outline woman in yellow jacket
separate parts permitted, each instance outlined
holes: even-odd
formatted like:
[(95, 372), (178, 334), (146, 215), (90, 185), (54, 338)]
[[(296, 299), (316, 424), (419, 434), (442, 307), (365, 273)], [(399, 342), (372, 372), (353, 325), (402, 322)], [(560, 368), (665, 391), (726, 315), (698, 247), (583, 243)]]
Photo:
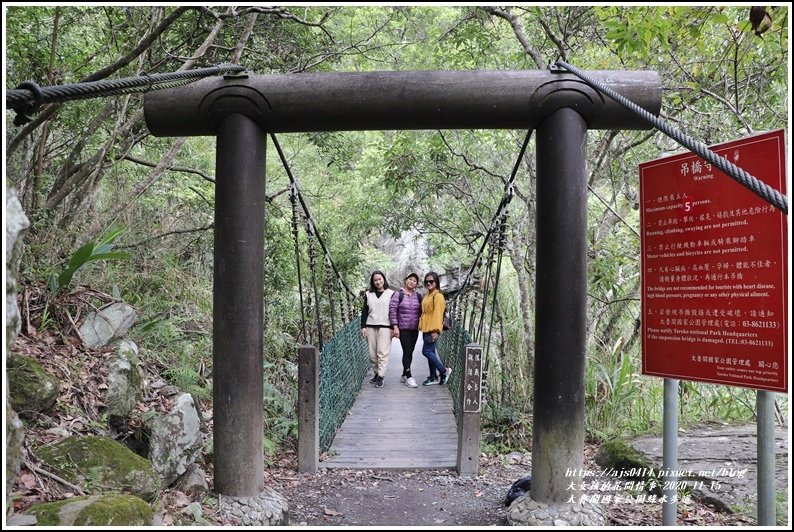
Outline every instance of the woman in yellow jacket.
[(423, 383), (424, 387), (438, 383), (442, 385), (446, 383), (452, 370), (445, 367), (438, 354), (436, 347), (436, 343), (443, 328), (443, 321), (446, 303), (443, 295), (440, 291), (439, 277), (437, 273), (431, 271), (425, 275), (424, 282), (427, 292), (422, 301), (422, 312), (419, 322), (419, 329), (423, 334), (423, 344), (422, 353), (428, 360), (429, 376)]

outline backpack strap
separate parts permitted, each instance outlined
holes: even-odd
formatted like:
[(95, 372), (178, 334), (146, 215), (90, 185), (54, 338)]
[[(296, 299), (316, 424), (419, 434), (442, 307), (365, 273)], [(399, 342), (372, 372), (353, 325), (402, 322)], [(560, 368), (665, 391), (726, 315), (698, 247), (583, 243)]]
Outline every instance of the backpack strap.
[[(402, 303), (405, 293), (401, 288), (399, 292), (398, 305)], [(418, 300), (419, 304), (421, 305), (423, 297), (421, 293), (417, 291), (414, 293), (416, 293)]]

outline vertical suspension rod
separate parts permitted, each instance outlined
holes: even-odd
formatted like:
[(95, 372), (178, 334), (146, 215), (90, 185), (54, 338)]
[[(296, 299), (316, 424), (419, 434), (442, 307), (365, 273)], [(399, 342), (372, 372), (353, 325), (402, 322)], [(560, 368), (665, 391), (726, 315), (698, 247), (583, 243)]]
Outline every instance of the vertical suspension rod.
[(491, 340), (493, 329), (494, 320), (496, 313), (499, 279), (500, 281), (501, 266), (503, 254), (505, 228), (507, 215), (506, 210), (500, 221), (500, 228), (498, 233), (497, 250), (497, 267), (494, 282), (494, 287), (492, 299), (492, 304), (487, 343), (486, 342), (484, 358), (487, 366), (490, 350)]
[(301, 317), (301, 328), (303, 341), (304, 343), (309, 341), (306, 330), (306, 322), (304, 304), (300, 258), (299, 239), (298, 227), (299, 215), (297, 205), (297, 186), (293, 182), (290, 187), (290, 198), (292, 206), (292, 230), (295, 248), (296, 264), (296, 270), (298, 279), (298, 283)]

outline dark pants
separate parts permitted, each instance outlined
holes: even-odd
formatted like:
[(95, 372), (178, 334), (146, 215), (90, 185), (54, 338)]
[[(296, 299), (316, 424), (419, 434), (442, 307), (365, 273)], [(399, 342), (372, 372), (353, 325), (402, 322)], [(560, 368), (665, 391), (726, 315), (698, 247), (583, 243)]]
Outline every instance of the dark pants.
[(399, 339), (403, 351), (402, 362), (404, 370), (403, 371), (403, 375), (407, 377), (412, 377), (411, 373), (412, 357), (416, 342), (417, 342), (419, 331), (415, 330), (400, 329), (400, 334)]

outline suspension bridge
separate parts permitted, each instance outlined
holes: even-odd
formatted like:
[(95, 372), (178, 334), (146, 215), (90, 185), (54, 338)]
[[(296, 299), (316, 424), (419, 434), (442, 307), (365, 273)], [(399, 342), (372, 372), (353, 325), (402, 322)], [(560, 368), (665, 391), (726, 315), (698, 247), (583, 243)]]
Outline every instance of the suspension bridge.
[[(565, 470), (582, 470), (584, 445), (584, 386), (587, 310), (587, 134), (590, 129), (651, 129), (661, 108), (662, 83), (657, 73), (646, 71), (591, 71), (585, 75), (559, 62), (546, 71), (453, 71), (310, 73), (298, 76), (237, 74), (197, 81), (184, 88), (148, 92), (144, 106), (147, 127), (156, 136), (216, 135), (215, 285), (213, 347), (215, 425), (214, 490), (235, 497), (255, 497), (262, 492), (262, 346), (263, 249), (245, 243), (263, 241), (266, 136), (278, 133), (325, 131), (439, 129), (517, 129), (536, 132), (536, 234), (532, 500), (560, 504), (573, 495)], [(365, 347), (342, 323), (354, 319), (355, 295), (345, 286), (325, 252), (319, 268), (321, 281), (304, 292), (311, 295), (316, 322), (322, 327), (318, 302), (333, 292), (316, 288), (338, 282), (346, 296), (326, 305), (338, 309), (339, 323), (330, 315), (333, 336), (318, 330), (313, 345), (300, 348), (299, 371), (299, 421), (302, 425), (299, 459), (308, 471), (315, 467), (315, 450), (330, 445), (364, 380), (365, 368), (344, 384), (322, 385), (326, 369), (351, 366), (334, 361)], [(486, 347), (493, 327), (485, 329), (487, 298), (473, 291), (450, 299), (459, 338), (441, 357), (469, 362), (469, 350)], [(458, 473), (476, 476), (476, 453), (481, 401), (474, 413), (455, 406), (471, 404), (469, 382), (450, 387), (458, 429)], [(772, 191), (759, 192), (726, 166), (732, 176), (787, 213), (787, 202)], [(481, 248), (500, 249), (491, 241), (501, 223), (494, 223)], [(506, 182), (506, 194), (493, 220), (501, 220), (512, 189)], [(307, 234), (317, 235), (316, 226), (305, 211)], [(481, 269), (486, 257), (480, 252), (469, 274)], [(689, 148), (689, 139), (679, 135), (675, 139)], [(297, 185), (290, 194), (301, 202)], [(465, 366), (457, 374), (470, 375)], [(471, 345), (464, 337), (471, 330)], [(659, 128), (670, 136), (670, 127)]]
[[(477, 475), (483, 387), (488, 365), (509, 206), (514, 192), (513, 185), (532, 133), (531, 129), (526, 135), (500, 201), (465, 278), (449, 299), (450, 329), (443, 332), (438, 343), (439, 355), (454, 372), (446, 386), (431, 386), (429, 390), (413, 390), (405, 386), (377, 388), (366, 387), (365, 376), (370, 365), (367, 345), (360, 336), (357, 315), (361, 300), (349, 287), (337, 269), (275, 134), (269, 135), (290, 181), (290, 199), (292, 206), (292, 230), (301, 313), (301, 334), (305, 342), (313, 342), (319, 349), (307, 346), (299, 352), (298, 405), (299, 429), (299, 471), (314, 472), (319, 466), (319, 455), (325, 456), (322, 467), (377, 469), (452, 468), (465, 475)], [(401, 349), (398, 341), (393, 340), (386, 381), (399, 384)], [(307, 262), (309, 285), (304, 296), (301, 262)], [(305, 228), (306, 260), (302, 261), (300, 226)], [(427, 364), (422, 356), (413, 357), (413, 365)], [(421, 337), (414, 352), (421, 353)]]
[[(513, 183), (530, 137), (529, 132), (484, 239), (463, 281), (449, 298), (450, 329), (443, 332), (438, 343), (439, 355), (453, 372), (447, 385), (410, 389), (399, 382), (402, 355), (399, 341), (393, 340), (386, 382), (397, 386), (367, 387), (367, 375), (370, 364), (367, 345), (361, 338), (358, 317), (361, 301), (349, 288), (335, 266), (275, 135), (270, 134), (291, 182), (292, 226), (301, 308), (301, 333), (304, 340), (320, 347), (306, 346), (299, 351), (298, 406), (299, 428), (299, 471), (312, 472), (321, 467), (409, 469), (418, 468), (452, 468), (463, 474), (476, 474), (480, 437), (479, 423), (493, 322), (509, 204), (513, 194)], [(413, 360), (418, 376), (427, 362), (421, 355), (420, 337)], [(307, 257), (302, 261), (299, 227), (304, 227)], [(301, 278), (302, 262), (308, 263), (306, 299)], [(481, 336), (485, 341), (485, 350), (476, 342)], [(489, 303), (492, 307), (486, 324), (486, 311)]]

